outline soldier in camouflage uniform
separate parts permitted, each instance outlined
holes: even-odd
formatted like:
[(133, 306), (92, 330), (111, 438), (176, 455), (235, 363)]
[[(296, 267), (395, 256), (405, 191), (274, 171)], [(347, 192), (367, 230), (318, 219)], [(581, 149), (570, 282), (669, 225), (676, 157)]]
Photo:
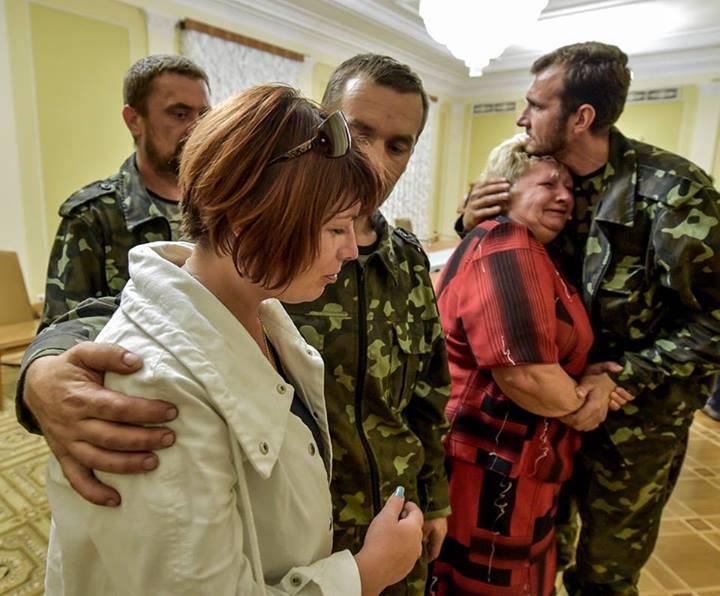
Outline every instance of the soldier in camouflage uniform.
[[(409, 232), (391, 227), (379, 212), (356, 225), (362, 258), (346, 264), (335, 283), (315, 303), (289, 306), (288, 310), (307, 341), (321, 352), (326, 364), (326, 396), (334, 453), (332, 489), (335, 513), (335, 549), (360, 550), (369, 523), (398, 484), (404, 486), (406, 496), (420, 505), (426, 518), (425, 531), (432, 557), (438, 551), (445, 533), (445, 518), (449, 513), (447, 487), (441, 438), (447, 429), (444, 408), (450, 392), (447, 358), (426, 257), (417, 239)], [(427, 116), (427, 98), (418, 77), (405, 66), (383, 56), (361, 55), (344, 62), (333, 74), (324, 101), (329, 109), (344, 109), (356, 139), (387, 174), (388, 194), (405, 168)], [(92, 341), (117, 306), (118, 298), (88, 301), (62, 316), (51, 328), (36, 339), (26, 355), (22, 374), (37, 357), (58, 353), (85, 338)], [(423, 595), (428, 562), (423, 558), (405, 581), (386, 590), (384, 594)], [(18, 417), (28, 428), (37, 430), (27, 407), (20, 407)], [(18, 388), (18, 404), (22, 404), (22, 376)]]
[[(435, 557), (446, 532), (446, 518), (449, 513), (448, 490), (441, 439), (447, 429), (444, 409), (449, 396), (450, 383), (446, 351), (426, 256), (414, 235), (400, 228), (393, 229), (378, 212), (370, 218), (356, 222), (360, 258), (343, 266), (338, 281), (313, 303), (286, 307), (305, 339), (320, 351), (325, 362), (325, 390), (334, 457), (332, 485), (335, 525), (335, 549), (349, 548), (353, 553), (361, 547), (369, 523), (398, 484), (405, 487), (406, 495), (423, 509), (430, 559)], [(388, 176), (388, 194), (405, 168), (427, 116), (428, 101), (420, 80), (409, 68), (388, 57), (367, 54), (353, 57), (339, 66), (331, 77), (322, 102), (329, 109), (341, 108), (347, 117), (355, 138)], [(404, 582), (384, 590), (387, 595), (422, 595), (426, 589), (427, 561), (425, 555)]]
[(62, 218), (53, 245), (49, 261), (42, 328), (87, 298), (118, 295), (128, 280), (127, 252), (135, 245), (157, 240), (178, 239), (179, 221), (177, 178), (177, 161), (184, 137), (202, 112), (208, 108), (207, 74), (183, 56), (157, 55), (141, 59), (130, 68), (124, 80), (124, 103), (123, 116), (135, 140), (136, 152), (123, 163), (118, 173), (106, 179), (94, 182), (76, 192), (61, 205), (59, 213)]
[[(565, 268), (581, 291), (596, 334), (593, 361), (618, 361), (615, 381), (636, 395), (635, 401), (610, 414), (600, 428), (586, 436), (573, 483), (582, 522), (575, 567), (564, 574), (569, 594), (636, 595), (640, 571), (655, 547), (662, 511), (675, 485), (683, 460), (693, 415), (709, 394), (712, 376), (720, 367), (720, 198), (704, 171), (681, 157), (623, 136), (613, 125), (623, 110), (630, 78), (626, 55), (615, 47), (593, 42), (563, 47), (537, 60), (531, 69), (535, 79), (527, 95), (528, 106), (518, 121), (530, 135), (529, 149), (538, 154), (553, 154), (575, 173), (576, 212), (557, 247)], [(495, 184), (483, 193), (487, 198), (503, 188)]]
[[(427, 258), (413, 235), (400, 228), (393, 229), (378, 212), (373, 219), (379, 239), (376, 247), (362, 265), (357, 261), (346, 263), (336, 283), (328, 287), (320, 299), (310, 304), (285, 306), (305, 339), (320, 351), (325, 362), (325, 391), (333, 448), (333, 475), (331, 490), (333, 496), (335, 527), (334, 549), (357, 551), (362, 545), (367, 527), (397, 485), (404, 485), (407, 498), (419, 504), (427, 519), (446, 517), (449, 511), (442, 436), (446, 430), (444, 408), (449, 395), (447, 357), (433, 290), (429, 279)], [(427, 575), (426, 563), (423, 559), (403, 584), (387, 589), (384, 594), (423, 594)]]
[[(683, 462), (694, 412), (705, 403), (720, 360), (720, 196), (704, 172), (683, 158), (625, 137), (616, 129), (611, 129), (609, 162), (599, 173), (581, 181), (576, 196), (576, 219), (569, 224), (565, 256), (582, 268), (582, 292), (597, 331), (594, 359), (618, 361), (624, 367), (615, 380), (637, 396), (635, 402), (608, 416), (601, 430), (586, 439), (577, 470), (578, 501), (583, 522), (577, 556), (577, 568), (566, 573), (570, 594), (636, 594), (640, 570), (651, 554), (657, 538), (662, 511), (675, 485)], [(581, 252), (572, 249), (585, 245)]]
[(179, 210), (176, 203), (153, 195), (142, 185), (133, 154), (123, 164), (118, 173), (102, 181), (96, 181), (76, 192), (61, 205), (59, 212), (62, 219), (54, 241), (49, 261), (42, 325), (43, 329), (59, 316), (74, 308), (85, 299), (91, 297), (114, 296), (120, 293), (128, 279), (127, 253), (134, 246), (151, 241), (177, 239), (179, 235)]

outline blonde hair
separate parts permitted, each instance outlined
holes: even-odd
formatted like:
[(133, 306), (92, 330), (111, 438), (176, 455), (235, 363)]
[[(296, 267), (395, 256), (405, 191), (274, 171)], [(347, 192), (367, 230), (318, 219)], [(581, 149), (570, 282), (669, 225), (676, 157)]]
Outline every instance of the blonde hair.
[(512, 186), (528, 169), (532, 165), (538, 162), (547, 160), (556, 161), (551, 156), (534, 156), (527, 153), (525, 149), (528, 141), (528, 136), (522, 132), (504, 141), (490, 152), (487, 164), (480, 178), (480, 184), (491, 178), (506, 178)]

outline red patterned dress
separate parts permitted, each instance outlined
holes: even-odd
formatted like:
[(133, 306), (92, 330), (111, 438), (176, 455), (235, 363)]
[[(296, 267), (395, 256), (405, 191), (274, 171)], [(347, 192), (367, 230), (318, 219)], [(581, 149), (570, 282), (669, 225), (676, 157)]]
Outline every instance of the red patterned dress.
[(554, 523), (560, 486), (572, 473), (572, 458), (580, 443), (580, 435), (553, 418), (544, 418), (528, 412), (506, 397), (491, 376), (491, 369), (525, 364), (559, 363), (570, 376), (576, 377), (583, 371), (592, 341), (592, 330), (580, 296), (559, 273), (545, 249), (526, 228), (503, 216), (482, 223), (465, 237), (443, 272), (438, 286), (438, 303), (447, 343), (452, 381), (452, 394), (446, 410), (452, 427), (446, 442), (447, 463), (450, 473), (450, 498), (453, 513), (449, 519), (449, 531), (440, 556), (433, 569), (431, 593), (439, 595), (540, 595), (553, 594), (556, 564)]

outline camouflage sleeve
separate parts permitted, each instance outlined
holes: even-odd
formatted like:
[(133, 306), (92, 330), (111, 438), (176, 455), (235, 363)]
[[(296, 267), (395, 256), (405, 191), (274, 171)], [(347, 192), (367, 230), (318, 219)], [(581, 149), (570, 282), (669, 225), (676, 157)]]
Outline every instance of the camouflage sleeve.
[(654, 264), (660, 276), (660, 286), (674, 297), (667, 302), (673, 312), (665, 317), (666, 324), (656, 331), (654, 344), (639, 352), (625, 352), (621, 362), (625, 369), (615, 377), (618, 382), (636, 393), (657, 387), (668, 379), (681, 379), (712, 374), (720, 371), (720, 196), (714, 189), (709, 189), (693, 198), (685, 207), (673, 209), (661, 206), (655, 219), (650, 241), (654, 257)]
[(105, 288), (103, 262), (105, 252), (103, 244), (97, 237), (97, 224), (90, 219), (90, 211), (86, 208), (62, 218), (52, 248), (49, 260), (45, 292), (45, 301), (41, 328), (46, 326), (52, 321), (76, 307), (79, 303), (88, 298), (102, 296), (108, 292)]
[(408, 405), (406, 412), (408, 424), (424, 446), (425, 460), (418, 477), (419, 504), (423, 511), (426, 519), (431, 519), (448, 516), (450, 512), (448, 492), (448, 482), (444, 462), (445, 455), (442, 440), (449, 428), (445, 412), (445, 407), (450, 395), (450, 379), (445, 341), (436, 307), (433, 305), (436, 315), (425, 323), (432, 328), (432, 351), (421, 363), (414, 389), (414, 394)]
[(86, 300), (74, 309), (67, 312), (49, 325), (43, 322), (40, 331), (26, 351), (24, 355), (16, 388), (16, 415), (19, 423), (30, 432), (41, 434), (40, 428), (24, 402), (23, 395), (25, 375), (30, 364), (41, 357), (61, 354), (80, 342), (94, 340), (119, 306), (121, 295), (114, 297)]

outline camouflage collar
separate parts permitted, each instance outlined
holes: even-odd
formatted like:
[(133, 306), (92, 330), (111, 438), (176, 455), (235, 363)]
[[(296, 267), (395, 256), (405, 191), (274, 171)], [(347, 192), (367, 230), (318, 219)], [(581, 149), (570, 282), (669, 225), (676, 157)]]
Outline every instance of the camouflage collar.
[(375, 252), (369, 256), (367, 262), (369, 262), (377, 257), (391, 274), (396, 281), (397, 279), (399, 262), (397, 253), (392, 241), (392, 229), (390, 225), (380, 212), (376, 211), (371, 217), (371, 221), (378, 237), (378, 243)]
[(609, 141), (609, 159), (603, 171), (596, 176), (583, 182), (582, 186), (585, 190), (590, 184), (594, 193), (602, 197), (597, 209), (595, 220), (612, 223), (632, 228), (635, 216), (635, 202), (637, 179), (637, 153), (617, 128), (613, 127), (610, 132)]
[(136, 165), (135, 152), (122, 164), (118, 176), (117, 193), (120, 198), (127, 228), (131, 232), (140, 225), (157, 218), (166, 219), (162, 212), (157, 208), (147, 190), (141, 181), (139, 172)]

